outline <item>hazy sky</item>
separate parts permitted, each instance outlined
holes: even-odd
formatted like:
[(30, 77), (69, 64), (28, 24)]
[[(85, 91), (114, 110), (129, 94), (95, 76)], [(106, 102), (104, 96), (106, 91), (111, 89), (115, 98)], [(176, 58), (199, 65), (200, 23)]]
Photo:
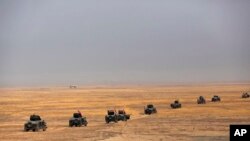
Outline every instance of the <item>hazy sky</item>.
[(0, 0), (0, 86), (62, 85), (77, 84), (127, 84), (193, 82), (250, 81), (250, 0), (174, 0), (170, 1), (164, 0), (122, 0), (92, 0), (86, 1), (70, 0)]

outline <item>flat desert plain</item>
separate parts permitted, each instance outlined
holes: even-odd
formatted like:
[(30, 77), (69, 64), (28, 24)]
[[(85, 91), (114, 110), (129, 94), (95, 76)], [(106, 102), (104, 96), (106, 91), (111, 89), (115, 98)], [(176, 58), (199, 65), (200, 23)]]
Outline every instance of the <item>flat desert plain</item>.
[[(87, 87), (79, 87), (76, 89), (63, 88), (59, 87), (47, 88), (0, 88), (0, 140), (7, 141), (80, 141), (98, 140), (109, 141), (145, 141), (149, 140), (170, 141), (229, 141), (229, 124), (250, 124), (250, 99), (241, 99), (242, 92), (250, 90), (250, 84), (211, 84), (209, 85), (195, 85), (173, 86), (141, 86)], [(32, 132), (23, 132), (23, 124), (26, 122), (30, 115), (35, 113), (40, 115), (47, 123), (48, 127), (47, 131)], [(104, 119), (107, 109), (125, 109), (127, 113), (131, 114), (131, 121), (106, 124)], [(68, 127), (68, 120), (78, 109), (86, 116), (89, 123), (87, 127)], [(158, 114), (148, 115), (143, 115), (144, 106), (150, 103), (154, 104), (158, 110)], [(183, 107), (180, 109), (170, 109), (170, 103), (177, 99), (180, 101)], [(203, 95), (207, 100), (207, 104), (203, 105), (197, 105), (196, 100), (199, 95)], [(213, 95), (219, 95), (222, 101), (217, 103), (210, 102)]]

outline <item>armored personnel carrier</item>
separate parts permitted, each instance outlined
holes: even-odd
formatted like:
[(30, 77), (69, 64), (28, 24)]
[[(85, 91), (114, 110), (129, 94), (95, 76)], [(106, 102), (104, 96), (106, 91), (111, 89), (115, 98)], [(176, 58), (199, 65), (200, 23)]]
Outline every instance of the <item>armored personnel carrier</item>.
[(171, 103), (170, 106), (172, 109), (181, 108), (182, 105), (181, 104), (178, 100), (175, 100), (174, 103)]
[(144, 108), (144, 113), (146, 114), (150, 114), (148, 115), (155, 113), (157, 113), (156, 106), (155, 108), (153, 104), (149, 104), (145, 107)]
[(199, 96), (197, 100), (197, 104), (206, 104), (206, 101), (204, 97), (203, 96)]
[(73, 127), (73, 126), (77, 127), (84, 126), (82, 125), (87, 126), (88, 123), (86, 117), (83, 117), (81, 113), (79, 111), (78, 113), (74, 113), (72, 118), (69, 119), (69, 127)]
[(118, 114), (117, 115), (118, 121), (122, 120), (120, 121), (126, 121), (130, 119), (130, 115), (128, 114), (126, 114), (125, 110), (118, 110)]
[(250, 94), (246, 93), (243, 93), (242, 96), (242, 98), (249, 98), (250, 96)]
[(211, 100), (213, 102), (217, 102), (221, 101), (220, 97), (216, 95), (214, 95)]
[(119, 121), (118, 120), (118, 116), (115, 110), (107, 110), (107, 115), (105, 115), (105, 119), (106, 123), (115, 122)]
[(39, 115), (38, 115), (32, 114), (34, 115), (31, 115), (29, 120), (24, 124), (24, 131), (28, 131), (31, 130), (35, 132), (35, 131), (39, 131), (41, 128), (44, 132), (47, 128), (47, 126), (45, 121), (41, 119)]

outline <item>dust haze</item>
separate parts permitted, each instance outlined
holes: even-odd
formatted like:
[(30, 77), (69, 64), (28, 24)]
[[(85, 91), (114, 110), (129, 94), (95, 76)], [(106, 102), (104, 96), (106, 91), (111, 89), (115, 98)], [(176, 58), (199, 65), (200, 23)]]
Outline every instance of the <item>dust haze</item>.
[(27, 0), (21, 1), (15, 1), (0, 0), (0, 7), (0, 86), (38, 86), (78, 84), (147, 84), (191, 82), (234, 82), (249, 81), (250, 59), (249, 8), (250, 2), (245, 0), (237, 1), (226, 0), (218, 1), (200, 1), (196, 0), (188, 1), (115, 1), (111, 0), (105, 1), (81, 1), (77, 0), (71, 1), (31, 1)]

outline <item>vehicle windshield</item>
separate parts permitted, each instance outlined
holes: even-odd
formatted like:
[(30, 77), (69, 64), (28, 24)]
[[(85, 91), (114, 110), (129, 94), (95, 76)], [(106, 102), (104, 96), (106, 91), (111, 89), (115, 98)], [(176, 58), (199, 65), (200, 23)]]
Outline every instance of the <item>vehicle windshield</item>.
[(74, 113), (73, 116), (75, 118), (80, 118), (81, 116), (82, 115), (78, 113)]
[(117, 113), (122, 114), (126, 113), (125, 112), (121, 110)]
[(153, 108), (153, 105), (147, 105), (148, 108)]
[(31, 121), (37, 121), (41, 120), (40, 116), (36, 115), (31, 115), (30, 118)]
[(116, 113), (113, 111), (108, 111), (108, 115), (114, 115)]

